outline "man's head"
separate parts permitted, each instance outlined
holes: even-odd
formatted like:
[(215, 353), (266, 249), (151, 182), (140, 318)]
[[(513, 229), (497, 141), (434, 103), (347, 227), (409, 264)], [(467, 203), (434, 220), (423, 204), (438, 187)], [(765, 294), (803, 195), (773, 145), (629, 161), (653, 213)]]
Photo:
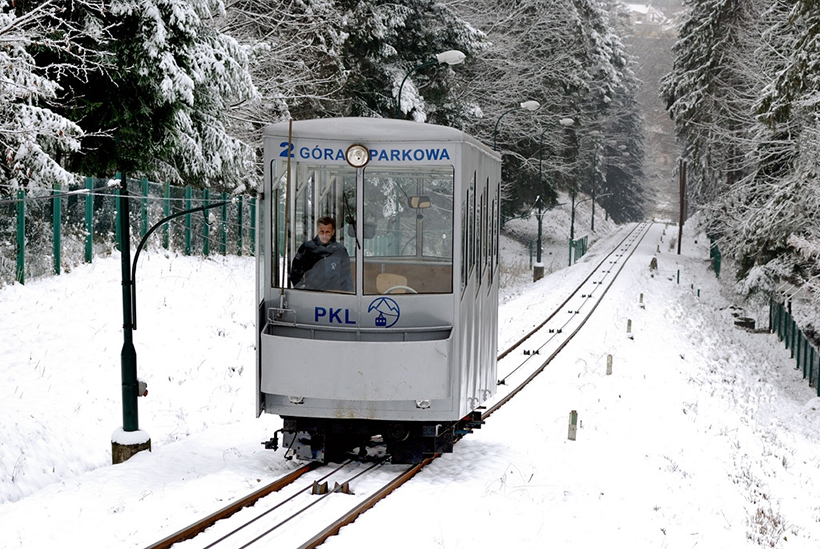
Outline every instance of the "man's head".
[(318, 218), (317, 225), (317, 234), (320, 241), (323, 245), (327, 245), (332, 239), (335, 234), (335, 219), (329, 216)]

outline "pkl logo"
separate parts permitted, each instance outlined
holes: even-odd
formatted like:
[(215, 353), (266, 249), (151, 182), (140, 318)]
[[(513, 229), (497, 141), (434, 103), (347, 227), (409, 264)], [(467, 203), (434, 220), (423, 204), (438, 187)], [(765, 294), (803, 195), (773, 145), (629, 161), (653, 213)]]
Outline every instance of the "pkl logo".
[(388, 328), (394, 326), (398, 321), (400, 317), (400, 309), (396, 301), (388, 297), (379, 297), (372, 301), (368, 308), (368, 313), (375, 313), (374, 326)]

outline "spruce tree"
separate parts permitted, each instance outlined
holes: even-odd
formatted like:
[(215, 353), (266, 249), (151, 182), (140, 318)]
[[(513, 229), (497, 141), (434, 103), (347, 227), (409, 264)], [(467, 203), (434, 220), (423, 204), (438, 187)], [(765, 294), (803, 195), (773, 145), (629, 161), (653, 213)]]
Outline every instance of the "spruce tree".
[(64, 79), (70, 113), (88, 134), (83, 140), (82, 154), (72, 156), (71, 169), (88, 174), (111, 174), (117, 170), (140, 173), (158, 179), (204, 186), (212, 184), (231, 187), (252, 174), (253, 158), (251, 149), (226, 131), (226, 114), (234, 104), (254, 97), (256, 93), (248, 72), (246, 52), (234, 39), (215, 30), (214, 19), (225, 12), (220, 0), (150, 0), (138, 3), (122, 0), (115, 0), (109, 4), (102, 21), (114, 39), (109, 45), (112, 68), (97, 72), (84, 79)]

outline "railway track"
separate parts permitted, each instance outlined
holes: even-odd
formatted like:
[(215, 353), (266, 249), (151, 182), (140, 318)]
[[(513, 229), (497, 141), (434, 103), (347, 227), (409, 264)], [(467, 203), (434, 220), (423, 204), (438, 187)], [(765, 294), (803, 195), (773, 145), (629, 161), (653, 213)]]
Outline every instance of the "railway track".
[[(161, 549), (175, 546), (208, 549), (268, 547), (273, 539), (278, 547), (297, 547), (307, 549), (318, 546), (413, 476), (432, 460), (411, 466), (392, 465), (383, 457), (373, 462), (347, 461), (341, 464), (323, 466), (317, 463), (312, 463), (300, 468), (246, 497), (152, 545), (147, 549)], [(341, 517), (324, 528), (315, 526), (324, 523), (328, 514)]]
[(531, 331), (498, 356), (499, 384), (495, 400), (482, 414), (482, 420), (486, 420), (530, 383), (558, 354), (580, 330), (592, 314), (651, 227), (650, 222), (637, 225), (591, 270), (589, 274), (551, 314)]
[[(412, 477), (433, 460), (436, 456), (414, 466), (394, 466), (381, 459), (373, 463), (347, 462), (337, 466), (323, 466), (313, 463), (304, 466), (147, 548), (152, 549), (165, 549), (184, 541), (181, 547), (216, 548), (242, 548), (268, 545), (275, 538), (277, 547), (295, 547), (305, 549), (317, 547)], [(548, 365), (580, 330), (590, 317), (652, 225), (645, 223), (636, 226), (592, 269), (590, 273), (546, 319), (498, 356), (499, 387), (495, 401), (482, 414), (482, 421), (486, 419), (514, 397)], [(311, 535), (317, 521), (321, 524), (322, 519), (310, 519), (310, 510), (320, 510), (323, 517), (331, 513), (340, 518)]]

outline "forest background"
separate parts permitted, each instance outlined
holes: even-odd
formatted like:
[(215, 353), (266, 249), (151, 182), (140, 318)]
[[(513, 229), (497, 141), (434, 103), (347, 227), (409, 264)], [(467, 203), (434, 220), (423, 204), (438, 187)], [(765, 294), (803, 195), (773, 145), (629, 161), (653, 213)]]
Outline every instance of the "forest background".
[[(661, 211), (645, 140), (660, 121), (639, 102), (648, 85), (636, 77), (637, 51), (624, 45), (635, 36), (634, 11), (614, 0), (364, 0), (0, 0), (0, 200), (22, 189), (29, 195), (48, 194), (85, 176), (111, 177), (116, 171), (136, 177), (219, 190), (252, 192), (259, 184), (261, 128), (278, 120), (344, 116), (401, 118), (456, 127), (498, 146), (503, 155), (504, 213), (508, 219), (553, 206), (560, 191), (591, 194), (616, 222), (638, 220)], [(675, 40), (657, 40), (660, 48), (674, 42), (669, 71), (653, 91), (664, 100), (686, 164), (688, 214), (699, 210), (724, 258), (737, 261), (740, 290), (747, 295), (772, 294), (788, 285), (817, 303), (820, 295), (820, 193), (818, 175), (820, 80), (820, 0), (687, 0), (678, 16)], [(465, 62), (451, 66), (435, 62), (435, 55), (450, 49), (465, 53)], [(525, 101), (537, 101), (541, 107), (532, 112), (517, 108)], [(670, 1), (658, 1), (670, 15)]]

